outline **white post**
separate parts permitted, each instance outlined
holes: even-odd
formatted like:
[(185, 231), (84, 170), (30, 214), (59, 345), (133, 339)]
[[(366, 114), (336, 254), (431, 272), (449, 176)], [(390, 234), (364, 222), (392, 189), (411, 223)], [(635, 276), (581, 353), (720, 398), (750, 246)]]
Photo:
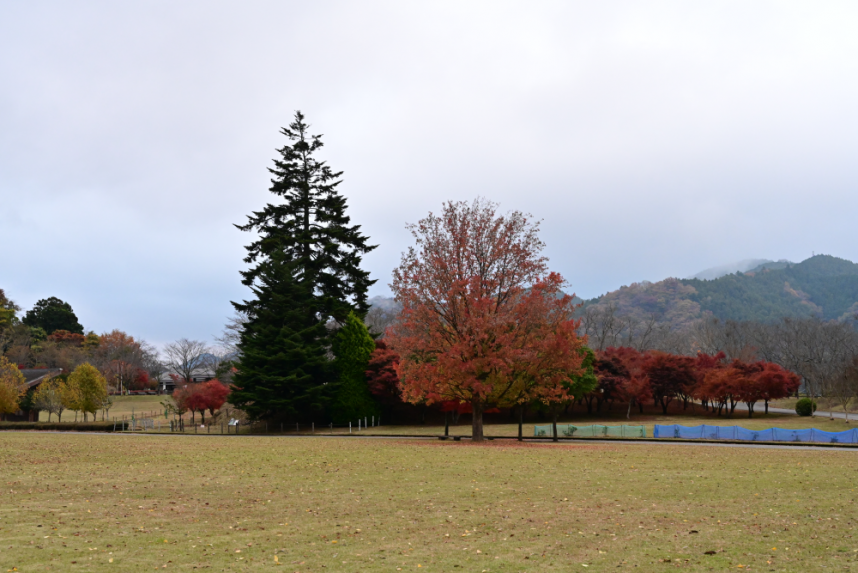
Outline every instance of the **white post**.
[(349, 432), (351, 435), (352, 431), (352, 422), (349, 422)]
[(364, 428), (368, 427), (367, 420), (366, 416), (364, 419)]
[(373, 414), (372, 419), (372, 426), (375, 427), (375, 417)]
[(361, 427), (361, 421), (362, 420), (358, 419), (358, 431), (360, 431)]

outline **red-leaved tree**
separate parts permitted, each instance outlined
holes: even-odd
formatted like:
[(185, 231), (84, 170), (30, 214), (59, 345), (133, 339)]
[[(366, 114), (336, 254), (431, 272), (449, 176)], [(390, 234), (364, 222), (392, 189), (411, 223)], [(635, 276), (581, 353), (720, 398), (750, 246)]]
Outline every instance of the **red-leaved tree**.
[(373, 396), (381, 403), (388, 406), (401, 403), (402, 399), (397, 371), (399, 360), (397, 353), (390, 348), (384, 340), (375, 340), (375, 348), (371, 355), (365, 374), (368, 387)]
[(694, 359), (690, 357), (670, 354), (656, 351), (650, 353), (643, 364), (643, 370), (649, 380), (654, 401), (661, 405), (663, 414), (667, 414), (668, 407), (673, 399), (691, 395), (697, 382)]
[(214, 415), (216, 410), (219, 410), (225, 403), (230, 393), (230, 389), (217, 379), (213, 379), (202, 384), (200, 390), (204, 396), (205, 406), (209, 411), (211, 415)]
[(401, 264), (394, 272), (392, 288), (402, 307), (400, 319), (390, 330), (386, 340), (401, 359), (397, 370), (404, 399), (412, 403), (454, 401), (472, 405), (472, 440), (483, 440), (483, 411), (492, 407), (505, 407), (533, 399), (553, 404), (571, 398), (563, 387), (571, 375), (580, 373), (583, 341), (576, 333), (573, 298), (560, 292), (564, 282), (560, 275), (548, 272), (546, 259), (539, 254), (544, 246), (538, 237), (538, 225), (519, 212), (497, 215), (496, 204), (480, 198), (471, 203), (446, 202), (440, 215), (431, 214), (410, 229), (417, 243), (404, 254)]

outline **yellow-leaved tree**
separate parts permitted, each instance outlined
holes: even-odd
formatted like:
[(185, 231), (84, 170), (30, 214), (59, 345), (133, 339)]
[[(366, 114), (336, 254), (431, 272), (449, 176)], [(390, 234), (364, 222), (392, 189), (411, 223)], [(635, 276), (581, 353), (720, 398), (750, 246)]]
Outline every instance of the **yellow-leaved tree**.
[(15, 364), (8, 361), (5, 356), (0, 356), (0, 417), (4, 418), (6, 414), (18, 412), (20, 399), (26, 391), (26, 385), (24, 377)]
[(101, 406), (107, 394), (107, 381), (97, 368), (87, 362), (78, 366), (69, 376), (67, 384), (70, 395), (74, 395), (71, 401), (75, 410), (82, 411), (85, 422), (87, 413), (92, 413), (95, 420), (95, 413)]
[(55, 378), (50, 380), (43, 382), (38, 386), (33, 396), (33, 404), (40, 410), (48, 411), (48, 420), (50, 422), (52, 413), (58, 415), (58, 421), (61, 421), (62, 412), (67, 408), (64, 402), (66, 392), (65, 383), (59, 379)]

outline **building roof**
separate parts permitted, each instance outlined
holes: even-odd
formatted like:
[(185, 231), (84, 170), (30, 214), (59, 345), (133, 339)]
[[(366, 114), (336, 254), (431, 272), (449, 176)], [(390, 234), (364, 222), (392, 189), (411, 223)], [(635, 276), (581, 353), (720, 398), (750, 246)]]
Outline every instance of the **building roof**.
[(28, 389), (34, 388), (44, 381), (54, 376), (62, 373), (62, 368), (56, 368), (49, 369), (45, 368), (39, 368), (37, 369), (21, 369), (20, 371), (23, 375)]

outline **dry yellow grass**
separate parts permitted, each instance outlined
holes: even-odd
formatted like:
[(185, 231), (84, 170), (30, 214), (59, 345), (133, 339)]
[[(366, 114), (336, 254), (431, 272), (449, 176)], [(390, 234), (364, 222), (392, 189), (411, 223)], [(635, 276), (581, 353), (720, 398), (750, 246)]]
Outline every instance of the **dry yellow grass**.
[(497, 441), (487, 445), (432, 441), (213, 436), (74, 435), (8, 432), (0, 434), (0, 541), (0, 571), (194, 571), (476, 571), (480, 572), (724, 570), (827, 571), (854, 566), (858, 548), (855, 505), (858, 453), (850, 451), (772, 450), (662, 445), (523, 445)]

